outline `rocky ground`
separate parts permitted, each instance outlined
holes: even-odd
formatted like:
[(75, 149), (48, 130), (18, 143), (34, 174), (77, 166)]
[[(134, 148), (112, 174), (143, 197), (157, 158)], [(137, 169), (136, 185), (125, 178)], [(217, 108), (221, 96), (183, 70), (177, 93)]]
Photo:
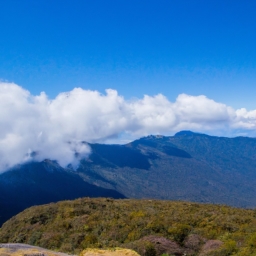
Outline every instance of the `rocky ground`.
[(0, 256), (72, 256), (68, 254), (51, 251), (43, 248), (29, 245), (25, 244), (13, 243), (9, 243), (5, 244), (0, 244)]
[[(40, 247), (38, 247), (25, 244), (15, 243), (10, 243), (6, 244), (0, 244), (0, 256), (76, 256), (74, 255), (51, 251)], [(138, 256), (140, 255), (131, 250), (127, 249), (116, 248), (116, 249), (109, 250), (89, 249), (84, 250), (80, 255), (81, 256)]]

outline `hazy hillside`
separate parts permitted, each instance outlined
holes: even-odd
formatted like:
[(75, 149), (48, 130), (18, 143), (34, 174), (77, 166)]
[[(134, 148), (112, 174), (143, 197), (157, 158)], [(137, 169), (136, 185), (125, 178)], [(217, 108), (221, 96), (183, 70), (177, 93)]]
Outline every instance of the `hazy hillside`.
[(0, 175), (0, 224), (15, 214), (29, 206), (87, 196), (93, 197), (134, 198), (148, 198), (192, 201), (197, 202), (218, 203), (241, 207), (256, 207), (256, 139), (243, 137), (232, 138), (216, 137), (184, 131), (170, 137), (160, 136), (150, 136), (142, 138), (126, 145), (114, 145), (90, 144), (92, 152), (88, 158), (82, 160), (78, 170), (66, 169), (61, 168), (56, 162), (47, 160), (40, 163), (30, 163), (20, 166)]
[(124, 198), (123, 195), (113, 190), (106, 189), (87, 183), (75, 173), (67, 170), (65, 170), (55, 163), (51, 161), (45, 161), (41, 163), (31, 163), (16, 168), (1, 175), (0, 176), (0, 225), (12, 216), (30, 206), (60, 201), (61, 200), (74, 199), (85, 196), (94, 197), (103, 197)]
[(165, 253), (172, 255), (226, 256), (231, 255), (243, 256), (256, 255), (256, 212), (252, 210), (238, 209), (220, 205), (213, 205), (193, 203), (152, 200), (133, 200), (129, 199), (117, 200), (105, 198), (85, 198), (72, 201), (65, 201), (47, 205), (32, 207), (17, 215), (5, 223), (0, 230), (0, 243), (12, 242), (17, 243), (25, 243), (63, 252), (78, 253), (87, 248), (103, 248), (120, 247), (133, 249), (141, 255), (161, 255)]
[(117, 145), (105, 145), (95, 144), (91, 145), (93, 152), (88, 159), (82, 161), (80, 168), (78, 169), (79, 173), (87, 182), (116, 190), (128, 197), (137, 198), (151, 198), (195, 201), (199, 202), (222, 203), (235, 206), (244, 207), (256, 207), (256, 139), (243, 137), (233, 138), (227, 138), (211, 136), (189, 132), (181, 132), (172, 137), (158, 136), (151, 136), (145, 137), (123, 146)]

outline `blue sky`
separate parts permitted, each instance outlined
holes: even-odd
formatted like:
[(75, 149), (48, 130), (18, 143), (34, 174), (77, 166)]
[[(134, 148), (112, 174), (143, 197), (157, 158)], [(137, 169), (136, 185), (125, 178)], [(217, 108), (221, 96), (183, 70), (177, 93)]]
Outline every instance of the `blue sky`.
[(17, 164), (32, 160), (41, 161), (48, 158), (56, 160), (63, 166), (77, 163), (77, 152), (82, 157), (90, 153), (90, 149), (80, 141), (104, 143), (125, 143), (150, 134), (160, 134), (170, 136), (181, 130), (188, 130), (221, 136), (247, 136), (256, 137), (256, 8), (256, 0), (78, 0), (0, 0), (0, 156), (0, 173)]
[(0, 80), (14, 82), (36, 95), (44, 90), (52, 99), (60, 92), (69, 91), (76, 87), (98, 91), (104, 93), (104, 89), (111, 88), (116, 90), (127, 99), (135, 97), (140, 98), (145, 94), (153, 96), (158, 93), (164, 94), (169, 100), (174, 101), (179, 94), (184, 93), (196, 96), (203, 95), (236, 108), (255, 109), (256, 81), (256, 0), (154, 0), (56, 0), (52, 1), (46, 0), (1, 0), (0, 5), (1, 34), (0, 47)]

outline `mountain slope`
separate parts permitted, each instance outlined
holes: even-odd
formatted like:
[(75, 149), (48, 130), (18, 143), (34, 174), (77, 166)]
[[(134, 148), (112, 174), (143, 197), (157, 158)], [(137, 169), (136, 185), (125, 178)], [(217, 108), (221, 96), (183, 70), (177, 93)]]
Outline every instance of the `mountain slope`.
[(161, 136), (149, 136), (135, 141), (126, 145), (103, 145), (97, 144), (91, 145), (93, 152), (89, 158), (82, 161), (78, 171), (81, 176), (90, 183), (97, 184), (106, 188), (111, 188), (116, 190), (128, 197), (137, 198), (150, 198), (184, 200), (203, 202), (220, 203), (242, 207), (256, 207), (256, 139), (243, 137), (233, 138), (224, 138), (211, 136), (189, 132), (181, 132), (173, 136), (169, 137)]
[(0, 225), (12, 216), (30, 206), (60, 201), (61, 200), (73, 199), (86, 196), (93, 197), (103, 197), (124, 198), (124, 196), (118, 192), (93, 185), (86, 182), (80, 177), (76, 173), (62, 169), (59, 165), (51, 161), (45, 161), (41, 163), (31, 163), (16, 168), (1, 175), (0, 176)]
[(229, 138), (210, 136), (186, 131), (182, 131), (171, 137), (161, 136), (148, 136), (125, 145), (114, 145), (90, 144), (93, 153), (87, 158), (82, 160), (77, 171), (61, 168), (56, 162), (47, 160), (40, 163), (31, 163), (17, 167), (5, 173), (0, 175), (0, 224), (15, 214), (29, 206), (86, 196), (94, 197), (103, 196), (118, 198), (126, 197), (131, 198), (148, 198), (192, 201), (196, 202), (217, 203), (240, 207), (256, 207), (256, 139), (243, 137)]

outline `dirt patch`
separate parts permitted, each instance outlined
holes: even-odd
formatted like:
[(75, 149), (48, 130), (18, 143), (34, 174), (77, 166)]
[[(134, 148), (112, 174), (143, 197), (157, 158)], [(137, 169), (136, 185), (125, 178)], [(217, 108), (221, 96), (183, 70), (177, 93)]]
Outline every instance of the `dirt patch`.
[(81, 256), (140, 256), (136, 252), (128, 249), (115, 248), (115, 249), (106, 250), (94, 249), (87, 249), (83, 251), (80, 255)]

